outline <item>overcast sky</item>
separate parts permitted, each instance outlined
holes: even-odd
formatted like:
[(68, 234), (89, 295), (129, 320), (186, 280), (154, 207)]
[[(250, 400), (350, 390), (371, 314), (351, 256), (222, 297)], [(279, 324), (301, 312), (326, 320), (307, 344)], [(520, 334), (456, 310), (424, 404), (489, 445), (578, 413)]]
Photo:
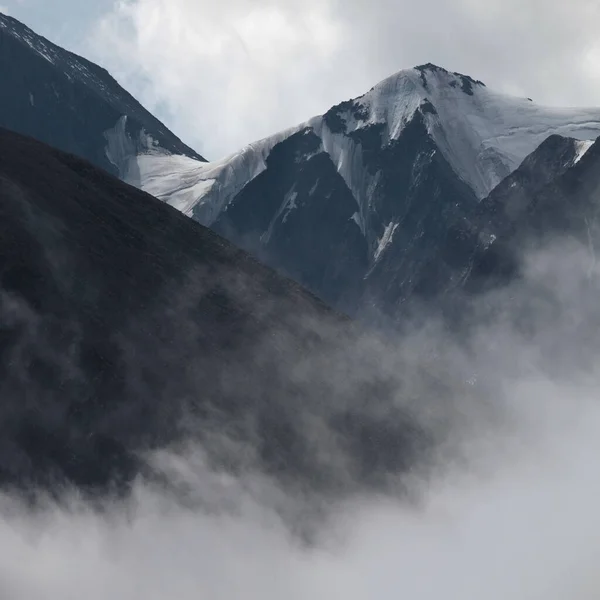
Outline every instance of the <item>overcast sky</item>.
[(108, 68), (118, 80), (189, 144), (209, 158), (217, 158), (252, 141), (302, 121), (343, 100), (360, 95), (384, 77), (403, 68), (429, 62), (471, 75), (500, 90), (531, 97), (538, 102), (556, 105), (600, 105), (600, 0), (0, 0), (0, 6), (44, 35)]

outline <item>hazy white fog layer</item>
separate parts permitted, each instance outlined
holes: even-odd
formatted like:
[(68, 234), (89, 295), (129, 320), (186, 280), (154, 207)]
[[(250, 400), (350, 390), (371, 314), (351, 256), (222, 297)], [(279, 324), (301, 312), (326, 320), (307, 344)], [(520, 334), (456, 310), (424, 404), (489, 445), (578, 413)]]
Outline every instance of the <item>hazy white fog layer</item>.
[(136, 499), (127, 509), (116, 507), (103, 517), (79, 507), (70, 512), (53, 509), (36, 516), (6, 510), (0, 526), (0, 574), (2, 598), (23, 600), (65, 598), (181, 599), (288, 598), (307, 599), (341, 597), (349, 600), (382, 597), (473, 599), (597, 599), (599, 588), (597, 569), (600, 548), (598, 502), (600, 498), (600, 470), (596, 460), (600, 435), (600, 411), (588, 402), (578, 404), (579, 417), (562, 421), (561, 405), (569, 400), (570, 390), (540, 386), (531, 393), (554, 394), (545, 432), (532, 430), (531, 439), (489, 478), (481, 479), (458, 473), (430, 486), (424, 507), (411, 510), (392, 500), (371, 500), (340, 508), (318, 548), (301, 548), (275, 516), (240, 494), (238, 513), (213, 516), (165, 503), (157, 491), (140, 486)]
[[(33, 512), (6, 494), (0, 504), (0, 598), (8, 600), (121, 599), (280, 600), (403, 598), (414, 600), (588, 600), (599, 598), (600, 522), (600, 411), (596, 345), (579, 337), (594, 324), (597, 311), (588, 291), (595, 276), (585, 249), (561, 246), (530, 259), (527, 280), (487, 299), (486, 320), (461, 347), (432, 327), (396, 342), (396, 358), (415, 367), (436, 353), (431, 369), (443, 363), (447, 379), (470, 368), (472, 397), (460, 391), (442, 407), (436, 398), (423, 398), (415, 411), (424, 421), (448, 420), (454, 428), (439, 449), (435, 469), (408, 478), (413, 495), (376, 495), (367, 490), (331, 502), (324, 512), (314, 508), (321, 501), (309, 490), (291, 497), (265, 476), (253, 470), (236, 479), (208, 469), (200, 447), (188, 446), (178, 454), (167, 452), (148, 457), (177, 483), (178, 495), (140, 479), (130, 500), (93, 510), (73, 497), (60, 507), (50, 502)], [(313, 520), (321, 515), (309, 541), (295, 534), (294, 523)], [(389, 366), (395, 360), (386, 349), (379, 362)], [(376, 373), (377, 355), (364, 360)], [(563, 361), (563, 357), (577, 357), (585, 349), (585, 360)], [(481, 382), (489, 382), (494, 391), (490, 396)], [(489, 318), (489, 305), (496, 306), (494, 319)], [(378, 347), (367, 343), (370, 353)]]

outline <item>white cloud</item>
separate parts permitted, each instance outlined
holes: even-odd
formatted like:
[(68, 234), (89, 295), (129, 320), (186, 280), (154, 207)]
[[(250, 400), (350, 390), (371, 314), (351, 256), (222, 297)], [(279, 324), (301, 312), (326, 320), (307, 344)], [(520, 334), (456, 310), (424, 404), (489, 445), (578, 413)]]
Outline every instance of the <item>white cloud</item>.
[(390, 73), (429, 61), (483, 79), (488, 85), (556, 105), (600, 105), (600, 66), (596, 31), (600, 18), (600, 8), (595, 0), (575, 0), (571, 3), (555, 0), (532, 0), (524, 4), (519, 0), (461, 0), (449, 3), (444, 0), (303, 0), (219, 0), (120, 0), (97, 26), (90, 45), (92, 57), (103, 63), (132, 91), (189, 142), (213, 159), (250, 142), (302, 121), (347, 98), (359, 95)]
[[(293, 123), (300, 114), (307, 116), (327, 105), (328, 98), (315, 79), (315, 65), (324, 65), (332, 60), (342, 43), (343, 31), (331, 14), (327, 3), (319, 1), (256, 4), (244, 1), (211, 3), (186, 0), (142, 0), (138, 2), (121, 2), (100, 25), (95, 40), (95, 52), (125, 84), (141, 91), (142, 99), (154, 107), (160, 102), (166, 103), (174, 128), (187, 139), (202, 140), (198, 146), (212, 157), (233, 150), (256, 137), (266, 136)], [(146, 82), (140, 82), (140, 73), (144, 76)]]
[[(576, 387), (536, 381), (511, 386), (516, 407), (536, 412), (538, 423), (532, 420), (523, 426), (523, 445), (515, 445), (509, 461), (504, 458), (486, 478), (464, 472), (430, 483), (425, 504), (416, 510), (392, 499), (363, 501), (336, 508), (336, 520), (321, 532), (320, 545), (304, 548), (265, 505), (257, 504), (242, 488), (232, 490), (236, 510), (219, 515), (178, 505), (157, 488), (140, 484), (131, 503), (112, 505), (98, 512), (80, 504), (69, 508), (50, 507), (35, 514), (6, 497), (0, 498), (0, 596), (7, 600), (53, 600), (84, 597), (90, 600), (165, 600), (235, 600), (245, 598), (305, 600), (326, 600), (334, 597), (352, 600), (408, 598), (426, 600), (506, 600), (595, 600), (600, 592), (596, 563), (600, 552), (600, 514), (597, 508), (600, 497), (600, 473), (596, 457), (599, 449), (600, 411), (593, 393), (585, 398)], [(204, 472), (198, 480), (189, 479), (196, 493), (209, 496), (217, 482)], [(541, 419), (538, 411), (542, 402), (545, 410)], [(499, 439), (489, 447), (497, 452)]]

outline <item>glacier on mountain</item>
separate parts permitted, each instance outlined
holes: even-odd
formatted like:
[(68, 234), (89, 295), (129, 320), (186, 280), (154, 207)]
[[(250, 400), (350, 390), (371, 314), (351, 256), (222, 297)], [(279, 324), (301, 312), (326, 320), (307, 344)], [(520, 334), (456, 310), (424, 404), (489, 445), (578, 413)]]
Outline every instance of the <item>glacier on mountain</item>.
[(130, 153), (129, 162), (122, 176), (125, 181), (174, 206), (189, 216), (200, 214), (202, 223), (212, 224), (226, 205), (229, 199), (236, 195), (246, 184), (266, 169), (266, 161), (270, 152), (274, 146), (303, 127), (299, 126), (284, 131), (278, 134), (248, 145), (237, 152), (220, 160), (209, 162), (202, 162), (186, 156), (157, 152)]
[(334, 132), (323, 114), (297, 126), (249, 145), (240, 151), (218, 161), (203, 163), (188, 157), (148, 152), (136, 157), (137, 167), (128, 174), (127, 180), (210, 226), (244, 186), (265, 170), (270, 152), (279, 143), (301, 130), (309, 129), (321, 139), (321, 150), (328, 154), (357, 202), (356, 222), (364, 233), (371, 191), (377, 183), (377, 173), (369, 173), (364, 167), (361, 145), (352, 134), (376, 125), (382, 128), (382, 145), (393, 144), (418, 110), (424, 114), (427, 131), (456, 173), (480, 199), (484, 197), (548, 137), (553, 133), (581, 140), (581, 156), (600, 133), (600, 108), (578, 108), (568, 109), (540, 106), (526, 98), (518, 98), (490, 90), (480, 81), (430, 65), (401, 71), (386, 79), (359, 98), (342, 103), (330, 111), (340, 125)]

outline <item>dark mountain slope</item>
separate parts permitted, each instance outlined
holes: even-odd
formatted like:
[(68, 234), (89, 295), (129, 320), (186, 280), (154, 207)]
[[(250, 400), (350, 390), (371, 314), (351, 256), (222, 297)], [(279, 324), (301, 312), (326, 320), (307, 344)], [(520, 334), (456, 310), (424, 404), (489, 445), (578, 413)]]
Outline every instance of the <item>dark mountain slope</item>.
[(394, 391), (385, 373), (364, 368), (365, 355), (351, 353), (359, 338), (348, 320), (336, 314), (296, 284), (276, 274), (224, 240), (172, 208), (83, 161), (20, 135), (0, 130), (0, 478), (6, 485), (49, 485), (57, 481), (70, 482), (87, 489), (102, 488), (114, 481), (125, 484), (142, 468), (135, 451), (161, 447), (190, 436), (200, 440), (209, 456), (223, 468), (236, 469), (249, 462), (290, 483), (309, 480), (312, 487), (340, 491), (356, 480), (382, 485), (388, 474), (406, 467), (421, 435), (389, 398)]
[(596, 369), (598, 353), (598, 330), (600, 326), (600, 281), (596, 251), (600, 246), (600, 144), (597, 140), (583, 156), (575, 143), (577, 152), (573, 153), (573, 139), (551, 138), (523, 163), (520, 168), (481, 203), (471, 236), (464, 236), (473, 250), (469, 261), (472, 266), (462, 288), (464, 293), (450, 302), (457, 327), (466, 321), (465, 317), (474, 308), (480, 320), (490, 322), (498, 318), (513, 323), (514, 328), (526, 337), (535, 334), (540, 360), (551, 361), (553, 376)]
[[(481, 292), (507, 282), (517, 276), (519, 265), (526, 256), (526, 239), (530, 244), (532, 232), (527, 224), (535, 212), (542, 219), (546, 209), (544, 203), (539, 203), (537, 198), (554, 186), (561, 186), (580, 170), (580, 164), (585, 158), (580, 161), (580, 142), (574, 139), (553, 135), (548, 138), (533, 152), (485, 198), (453, 218), (441, 220), (445, 224), (440, 231), (439, 244), (431, 250), (430, 270), (424, 269), (419, 273), (424, 285), (416, 287), (414, 301), (421, 302), (430, 299), (435, 301), (448, 294), (463, 289)], [(564, 191), (560, 204), (562, 217), (568, 218), (572, 207), (570, 197), (575, 188)], [(561, 236), (561, 231), (554, 228), (547, 231), (548, 235), (554, 237)], [(593, 172), (582, 175), (585, 180), (593, 179)]]
[(361, 146), (363, 163), (373, 181), (370, 187), (369, 207), (360, 215), (355, 199), (316, 135), (308, 129), (292, 135), (274, 148), (267, 159), (267, 169), (253, 180), (234, 198), (211, 227), (316, 292), (328, 302), (352, 313), (368, 311), (371, 306), (388, 314), (394, 314), (398, 305), (412, 294), (414, 289), (426, 285), (427, 267), (434, 259), (456, 260), (451, 256), (441, 258), (437, 249), (444, 241), (448, 224), (475, 209), (476, 197), (453, 171), (428, 134), (424, 119), (426, 108), (421, 106), (396, 140), (381, 149), (382, 127), (373, 126), (355, 134), (355, 142)]
[(125, 155), (159, 149), (165, 152), (185, 155), (200, 160), (204, 160), (171, 132), (113, 79), (107, 71), (89, 61), (55, 45), (13, 18), (0, 14), (0, 126), (31, 136), (62, 150), (78, 155), (115, 174), (119, 174)]
[(598, 210), (600, 206), (600, 145), (597, 140), (582, 156), (578, 156), (578, 141), (552, 135), (536, 151), (526, 158), (518, 169), (501, 183), (478, 207), (471, 231), (475, 251), (472, 268), (466, 281), (466, 290), (480, 291), (494, 287), (519, 276), (524, 259), (531, 250), (556, 239), (566, 240), (572, 239), (592, 250), (600, 240), (598, 226)]

